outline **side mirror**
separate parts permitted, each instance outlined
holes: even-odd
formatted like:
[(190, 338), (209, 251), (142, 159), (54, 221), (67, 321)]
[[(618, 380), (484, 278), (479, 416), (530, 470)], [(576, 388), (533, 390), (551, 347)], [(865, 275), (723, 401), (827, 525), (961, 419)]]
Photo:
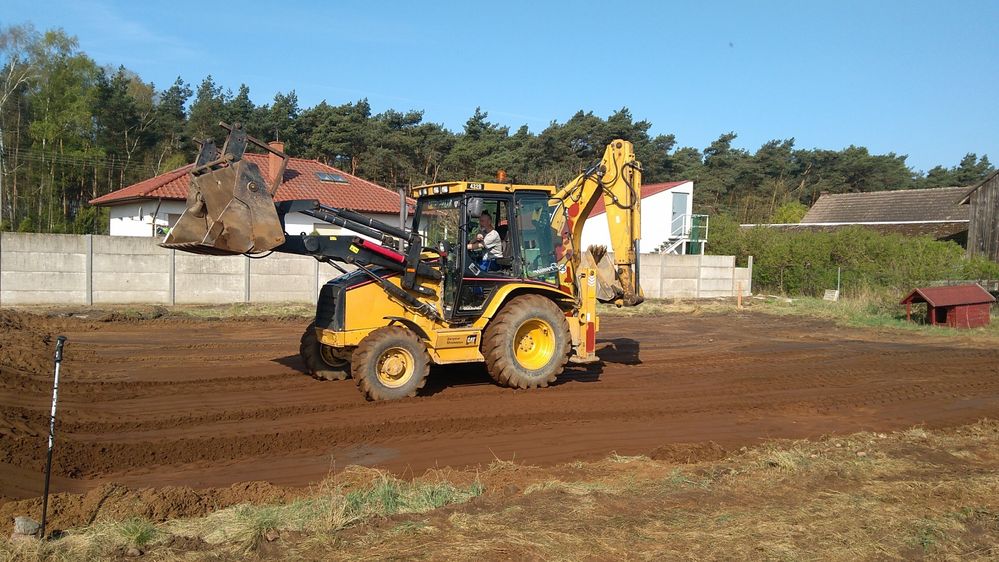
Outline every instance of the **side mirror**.
[(467, 205), (467, 213), (469, 218), (477, 219), (481, 216), (483, 212), (484, 200), (479, 197), (468, 198)]

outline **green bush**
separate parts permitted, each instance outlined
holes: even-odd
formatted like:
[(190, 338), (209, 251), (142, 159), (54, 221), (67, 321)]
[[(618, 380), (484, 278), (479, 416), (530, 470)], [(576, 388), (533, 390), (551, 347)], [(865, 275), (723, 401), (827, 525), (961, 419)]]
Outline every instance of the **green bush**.
[(863, 227), (849, 227), (829, 232), (795, 231), (766, 227), (740, 228), (734, 220), (723, 215), (711, 218), (708, 252), (717, 255), (735, 255), (741, 265), (751, 255), (754, 259), (753, 283), (756, 290), (785, 294), (817, 296), (837, 286), (837, 270), (841, 269), (841, 286), (843, 294), (852, 296), (887, 290), (897, 292), (934, 282), (987, 279), (999, 279), (999, 264), (980, 258), (967, 259), (964, 249), (954, 242), (936, 240), (929, 236), (909, 236), (879, 233)]

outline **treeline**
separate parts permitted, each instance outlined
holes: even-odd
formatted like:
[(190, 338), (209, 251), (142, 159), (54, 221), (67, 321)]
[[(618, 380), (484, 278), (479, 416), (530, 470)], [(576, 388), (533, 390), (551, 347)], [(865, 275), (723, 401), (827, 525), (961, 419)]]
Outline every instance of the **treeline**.
[(923, 174), (908, 167), (904, 154), (871, 154), (866, 148), (853, 146), (840, 150), (796, 149), (794, 139), (777, 139), (752, 152), (734, 147), (735, 133), (725, 133), (704, 149), (679, 146), (673, 134), (650, 135), (651, 122), (635, 119), (626, 107), (605, 118), (581, 110), (565, 123), (553, 122), (537, 134), (524, 126), (514, 129), (490, 121), (485, 111), (476, 110), (460, 132), (450, 131), (441, 124), (424, 121), (423, 112), (389, 110), (375, 114), (366, 99), (334, 106), (325, 102), (306, 108), (300, 107), (294, 90), (276, 94), (270, 104), (255, 105), (245, 84), (234, 92), (208, 76), (195, 88), (181, 78), (163, 89), (126, 69), (101, 67), (79, 49), (75, 38), (58, 29), (40, 33), (27, 24), (0, 29), (0, 229), (52, 232), (101, 232), (107, 224), (86, 202), (97, 196), (181, 166), (193, 159), (197, 139), (220, 136), (219, 121), (243, 122), (251, 134), (263, 140), (282, 140), (291, 155), (316, 159), (392, 188), (445, 179), (489, 180), (502, 168), (515, 181), (559, 184), (569, 180), (600, 156), (608, 140), (621, 137), (634, 142), (648, 182), (693, 179), (698, 183), (695, 204), (700, 212), (729, 214), (742, 223), (792, 219), (822, 191), (838, 192), (968, 185), (981, 179), (993, 169), (987, 157), (969, 154), (953, 167), (938, 166)]

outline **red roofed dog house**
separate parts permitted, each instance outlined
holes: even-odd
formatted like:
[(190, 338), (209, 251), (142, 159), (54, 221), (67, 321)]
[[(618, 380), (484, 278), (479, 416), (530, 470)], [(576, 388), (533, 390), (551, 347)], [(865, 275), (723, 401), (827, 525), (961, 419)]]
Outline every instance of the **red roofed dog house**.
[(955, 328), (974, 328), (988, 325), (990, 321), (990, 306), (996, 299), (976, 283), (967, 285), (916, 288), (900, 302), (906, 305), (907, 319), (911, 321), (911, 306), (915, 303), (927, 303), (927, 322), (932, 325), (944, 325)]
[[(400, 215), (400, 195), (394, 191), (314, 160), (290, 158), (281, 183), (274, 200), (314, 199), (327, 206), (350, 209), (383, 222), (398, 224)], [(110, 207), (109, 234), (113, 236), (163, 236), (175, 224), (186, 207), (186, 200), (190, 179), (189, 172), (191, 164), (90, 200), (91, 205)], [(299, 213), (290, 213), (286, 216), (285, 229), (287, 234), (294, 235), (316, 231), (322, 234), (337, 235), (347, 233), (343, 229)], [(244, 158), (256, 164), (265, 178), (270, 178), (271, 170), (277, 170), (281, 160), (273, 155), (246, 153)], [(270, 143), (277, 149), (283, 151), (283, 143)], [(414, 200), (408, 199), (408, 206), (415, 205)]]

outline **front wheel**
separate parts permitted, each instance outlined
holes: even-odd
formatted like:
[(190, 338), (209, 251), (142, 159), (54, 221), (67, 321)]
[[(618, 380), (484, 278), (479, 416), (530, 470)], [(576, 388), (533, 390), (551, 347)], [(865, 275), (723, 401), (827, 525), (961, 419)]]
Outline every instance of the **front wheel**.
[(568, 326), (563, 311), (550, 299), (540, 295), (524, 295), (516, 297), (506, 304), (487, 326), (483, 336), (482, 349), (488, 372), (495, 381), (504, 386), (525, 389), (549, 386), (562, 371), (567, 361), (571, 343)]
[(303, 334), (300, 343), (300, 355), (309, 373), (317, 378), (325, 380), (346, 380), (350, 375), (350, 366), (349, 353), (321, 343), (317, 337), (314, 323), (309, 325)]
[(368, 400), (388, 400), (414, 396), (425, 385), (430, 366), (430, 359), (425, 343), (407, 328), (397, 326), (388, 326), (373, 331), (362, 340), (352, 356), (352, 374), (359, 389)]

